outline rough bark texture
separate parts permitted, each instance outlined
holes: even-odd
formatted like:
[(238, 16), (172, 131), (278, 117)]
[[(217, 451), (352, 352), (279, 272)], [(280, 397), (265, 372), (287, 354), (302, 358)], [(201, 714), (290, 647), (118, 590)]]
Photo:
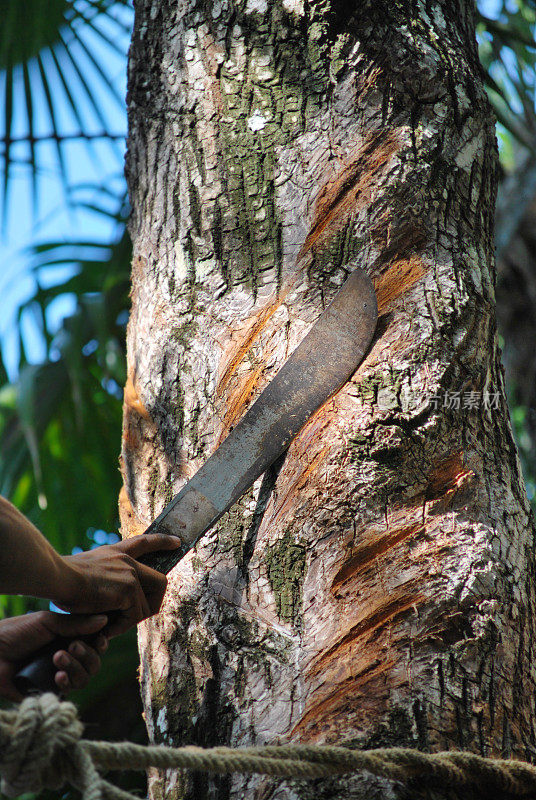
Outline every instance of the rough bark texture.
[[(493, 215), (496, 180), (494, 125), (479, 78), (471, 0), (359, 2), (352, 13), (342, 0), (139, 0), (130, 60), (128, 181), (133, 209), (131, 229), (135, 250), (122, 462), (125, 485), (120, 501), (124, 535), (142, 530), (226, 436), (302, 337), (353, 265), (362, 266), (375, 280), (381, 316), (372, 350), (351, 381), (309, 421), (278, 466), (265, 476), (172, 573), (163, 613), (140, 628), (141, 680), (148, 729), (155, 742), (213, 745), (294, 741), (351, 743), (359, 747), (400, 744), (430, 749), (459, 747), (482, 753), (530, 758), (534, 750), (534, 532), (505, 406), (494, 319)], [(169, 774), (151, 776), (152, 798), (416, 797), (398, 785), (367, 777), (289, 784), (254, 778)], [(443, 408), (444, 391), (462, 392), (460, 407)], [(484, 407), (482, 393), (501, 393), (497, 410)]]

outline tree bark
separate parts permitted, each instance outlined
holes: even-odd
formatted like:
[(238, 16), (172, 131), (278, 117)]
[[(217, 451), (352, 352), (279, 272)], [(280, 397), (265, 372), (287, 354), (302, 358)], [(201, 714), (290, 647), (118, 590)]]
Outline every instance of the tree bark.
[[(338, 0), (181, 0), (139, 0), (130, 55), (128, 177), (132, 207), (132, 312), (128, 331), (129, 377), (125, 391), (121, 510), (124, 536), (140, 532), (205, 461), (262, 391), (355, 265), (365, 269), (375, 282), (381, 318), (370, 353), (349, 383), (308, 422), (285, 455), (170, 574), (167, 596), (160, 615), (140, 627), (141, 684), (148, 730), (154, 742), (245, 745), (293, 741), (350, 743), (354, 746), (405, 745), (430, 750), (461, 748), (484, 754), (530, 758), (534, 750), (534, 529), (508, 419), (495, 329), (493, 223), (497, 168), (494, 122), (480, 80), (471, 0), (379, 0), (348, 5)], [(210, 777), (169, 772), (151, 777), (152, 798), (408, 797), (403, 787), (369, 776), (307, 782), (279, 782), (257, 777)]]

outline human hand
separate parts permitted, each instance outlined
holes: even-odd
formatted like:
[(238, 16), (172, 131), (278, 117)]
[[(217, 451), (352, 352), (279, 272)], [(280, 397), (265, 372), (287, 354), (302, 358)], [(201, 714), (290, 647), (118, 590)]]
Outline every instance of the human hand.
[(100, 655), (106, 651), (108, 644), (107, 637), (103, 634), (97, 635), (94, 642), (91, 646), (77, 639), (76, 636), (85, 637), (97, 634), (102, 630), (107, 621), (106, 615), (96, 615), (79, 617), (54, 613), (47, 611), (41, 611), (0, 621), (0, 695), (15, 702), (24, 699), (13, 684), (13, 678), (20, 668), (22, 663), (28, 660), (32, 654), (51, 642), (59, 636), (73, 639), (69, 646), (68, 651), (60, 649), (53, 655), (53, 662), (57, 669), (55, 681), (61, 692), (65, 694), (72, 690), (84, 687), (92, 676), (96, 674), (100, 668)]
[(166, 590), (167, 577), (136, 560), (140, 555), (159, 550), (172, 550), (181, 546), (181, 542), (177, 537), (161, 534), (143, 534), (112, 545), (105, 545), (90, 551), (62, 558), (63, 565), (53, 602), (63, 609), (75, 613), (119, 612), (113, 614), (106, 630), (107, 635), (114, 636), (137, 624), (142, 620), (158, 612)]

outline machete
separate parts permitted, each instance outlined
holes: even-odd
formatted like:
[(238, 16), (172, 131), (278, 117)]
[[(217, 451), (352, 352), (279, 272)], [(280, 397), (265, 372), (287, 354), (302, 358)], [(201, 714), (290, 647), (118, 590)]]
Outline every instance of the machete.
[[(172, 568), (244, 493), (285, 451), (312, 414), (346, 383), (361, 362), (373, 338), (377, 320), (377, 303), (373, 285), (369, 277), (360, 269), (353, 270), (340, 290), (256, 401), (214, 453), (149, 526), (145, 533), (161, 532), (180, 537), (183, 546), (177, 550), (155, 552), (141, 556), (138, 560), (166, 575)], [(55, 669), (51, 656), (59, 649), (65, 649), (66, 642), (57, 640), (34, 654), (32, 661), (20, 670), (14, 680), (22, 695), (32, 691), (60, 691), (54, 681)]]

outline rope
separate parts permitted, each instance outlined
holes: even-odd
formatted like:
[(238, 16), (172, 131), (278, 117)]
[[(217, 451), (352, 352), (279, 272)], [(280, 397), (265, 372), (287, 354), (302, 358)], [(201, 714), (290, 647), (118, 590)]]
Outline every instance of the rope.
[(451, 751), (429, 754), (407, 748), (389, 748), (361, 751), (330, 745), (289, 745), (239, 748), (219, 747), (206, 749), (192, 746), (178, 748), (82, 740), (83, 727), (74, 704), (59, 700), (53, 693), (26, 698), (17, 708), (0, 711), (0, 758), (1, 792), (10, 797), (47, 788), (56, 790), (68, 783), (80, 790), (84, 800), (140, 800), (105, 780), (100, 772), (117, 769), (145, 770), (149, 767), (183, 769), (216, 773), (252, 773), (291, 778), (315, 778), (365, 771), (391, 780), (406, 781), (416, 778), (458, 790), (472, 786), (496, 796), (506, 793), (513, 799), (536, 797), (536, 767), (526, 762), (511, 760), (487, 759), (467, 752)]

